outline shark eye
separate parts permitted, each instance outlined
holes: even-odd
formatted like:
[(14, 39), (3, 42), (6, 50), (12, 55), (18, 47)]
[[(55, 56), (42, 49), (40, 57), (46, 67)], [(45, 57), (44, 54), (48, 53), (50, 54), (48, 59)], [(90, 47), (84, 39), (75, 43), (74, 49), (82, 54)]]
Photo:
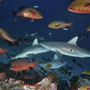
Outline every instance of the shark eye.
[(75, 50), (71, 49), (70, 51), (74, 53), (75, 53)]

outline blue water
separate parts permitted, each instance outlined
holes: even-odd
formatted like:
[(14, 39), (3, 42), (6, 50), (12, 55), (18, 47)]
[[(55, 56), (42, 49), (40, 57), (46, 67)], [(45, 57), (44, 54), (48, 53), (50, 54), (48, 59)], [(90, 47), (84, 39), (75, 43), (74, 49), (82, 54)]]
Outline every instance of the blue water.
[[(78, 46), (79, 46), (88, 50), (90, 50), (90, 32), (87, 31), (88, 24), (89, 26), (90, 24), (90, 14), (76, 14), (68, 11), (67, 9), (69, 5), (74, 1), (72, 0), (3, 0), (1, 4), (0, 2), (0, 27), (4, 27), (7, 28), (10, 33), (12, 33), (14, 38), (24, 37), (24, 34), (27, 33), (33, 33), (38, 32), (39, 35), (44, 37), (46, 40), (47, 41), (61, 41), (66, 42), (72, 38), (79, 35), (83, 33), (88, 33), (89, 37), (86, 39), (78, 42)], [(39, 6), (38, 9), (42, 14), (44, 18), (40, 20), (35, 20), (35, 21), (31, 23), (30, 20), (31, 19), (23, 19), (19, 17), (17, 17), (17, 21), (15, 22), (14, 23), (14, 18), (11, 12), (11, 10), (13, 10), (18, 11), (19, 7), (24, 6), (26, 5), (36, 6), (35, 5)], [(72, 28), (68, 28), (69, 30), (67, 31), (62, 30), (64, 29), (56, 30), (48, 28), (48, 24), (55, 20), (63, 20), (69, 22), (73, 22), (73, 24)], [(26, 46), (27, 46), (27, 44), (23, 45), (20, 45), (20, 47), (13, 46), (13, 47), (6, 45), (8, 44), (1, 39), (0, 40), (0, 46), (9, 49), (9, 54), (13, 53), (15, 54), (19, 52), (20, 50)], [(83, 72), (82, 71), (80, 68), (73, 64), (72, 59), (72, 57), (66, 57), (65, 55), (65, 61), (67, 61), (67, 66), (72, 66), (74, 67), (72, 71), (72, 76), (78, 75)], [(86, 59), (86, 61), (81, 60), (83, 59), (77, 58), (76, 57), (76, 61), (80, 63), (84, 68), (84, 70), (90, 70), (90, 60), (88, 59)], [(6, 63), (10, 61), (10, 57), (8, 60), (7, 55), (2, 56), (4, 57), (0, 56), (0, 61), (2, 61)], [(52, 33), (52, 35), (48, 35), (48, 33)]]

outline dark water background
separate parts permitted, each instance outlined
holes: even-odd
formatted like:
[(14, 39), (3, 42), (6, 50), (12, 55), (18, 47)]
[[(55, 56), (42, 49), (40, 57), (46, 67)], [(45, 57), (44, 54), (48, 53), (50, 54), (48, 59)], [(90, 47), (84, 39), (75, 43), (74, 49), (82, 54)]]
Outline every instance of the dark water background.
[[(13, 37), (17, 38), (20, 37), (24, 37), (25, 32), (30, 34), (33, 33), (38, 32), (40, 36), (44, 36), (47, 41), (61, 41), (66, 42), (75, 36), (79, 35), (83, 33), (88, 33), (89, 35), (89, 37), (86, 39), (79, 42), (78, 41), (78, 46), (82, 47), (86, 49), (90, 50), (90, 33), (86, 31), (87, 27), (90, 23), (90, 14), (78, 14), (72, 13), (67, 10), (68, 6), (70, 5), (73, 0), (3, 0), (1, 4), (0, 2), (0, 27), (3, 27), (7, 28), (9, 32), (13, 34)], [(36, 20), (32, 23), (31, 24), (30, 19), (23, 19), (19, 17), (17, 17), (17, 21), (15, 23), (14, 21), (13, 14), (12, 16), (11, 10), (13, 10), (18, 11), (19, 7), (24, 6), (26, 5), (30, 5), (33, 6), (37, 5), (39, 6), (38, 10), (42, 13), (44, 18), (40, 20)], [(55, 20), (64, 20), (68, 22), (72, 22), (73, 20), (73, 27), (68, 30), (69, 31), (64, 31), (63, 29), (57, 30), (55, 30), (48, 28), (48, 24)], [(23, 47), (24, 46), (18, 47), (14, 47), (16, 46), (11, 47), (9, 46), (4, 42), (0, 39), (1, 44), (0, 42), (1, 47), (7, 48), (9, 49), (9, 53), (14, 53), (20, 51)], [(84, 70), (90, 70), (90, 60), (89, 58), (84, 61), (82, 59), (78, 58), (76, 58), (77, 62), (79, 62), (84, 68)], [(75, 66), (74, 66), (73, 70), (72, 75), (80, 74), (82, 71), (79, 67)], [(65, 56), (65, 61), (67, 61), (67, 66), (72, 66), (74, 65), (72, 61), (72, 57), (69, 57)], [(8, 62), (11, 59), (8, 59), (6, 55), (4, 57), (0, 56), (0, 61)], [(50, 36), (47, 34), (51, 32), (53, 34)]]

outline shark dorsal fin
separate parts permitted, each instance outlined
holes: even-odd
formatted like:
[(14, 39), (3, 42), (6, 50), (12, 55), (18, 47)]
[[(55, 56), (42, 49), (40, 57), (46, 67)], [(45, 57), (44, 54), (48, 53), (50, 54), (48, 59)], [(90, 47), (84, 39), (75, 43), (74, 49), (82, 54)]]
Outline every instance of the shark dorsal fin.
[(69, 44), (77, 45), (76, 42), (77, 44), (78, 36), (77, 36), (68, 41)]
[(38, 40), (39, 39), (35, 38), (32, 45), (38, 45), (39, 43), (38, 44)]
[(54, 58), (53, 60), (57, 60), (58, 58), (57, 53), (56, 55), (55, 53)]

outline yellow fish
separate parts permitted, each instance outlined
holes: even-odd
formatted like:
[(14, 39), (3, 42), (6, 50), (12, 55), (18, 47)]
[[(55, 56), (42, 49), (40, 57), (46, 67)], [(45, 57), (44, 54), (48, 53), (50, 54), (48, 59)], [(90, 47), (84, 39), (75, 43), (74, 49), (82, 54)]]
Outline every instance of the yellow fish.
[(90, 75), (90, 72), (88, 71), (85, 71), (81, 73), (85, 74)]
[(90, 90), (90, 86), (82, 86), (77, 90)]
[(72, 4), (68, 7), (68, 11), (70, 11), (76, 13), (83, 13), (90, 14), (90, 0), (75, 0), (75, 1), (71, 3)]
[(68, 23), (64, 21), (54, 21), (50, 23), (49, 22), (48, 28), (56, 29), (57, 30), (63, 28), (63, 30), (69, 30), (65, 27), (71, 26), (72, 27), (73, 22), (70, 22)]
[(47, 64), (44, 69), (45, 70), (51, 69), (49, 68), (52, 67), (52, 65), (51, 64)]
[(87, 31), (90, 31), (90, 24), (87, 29)]

